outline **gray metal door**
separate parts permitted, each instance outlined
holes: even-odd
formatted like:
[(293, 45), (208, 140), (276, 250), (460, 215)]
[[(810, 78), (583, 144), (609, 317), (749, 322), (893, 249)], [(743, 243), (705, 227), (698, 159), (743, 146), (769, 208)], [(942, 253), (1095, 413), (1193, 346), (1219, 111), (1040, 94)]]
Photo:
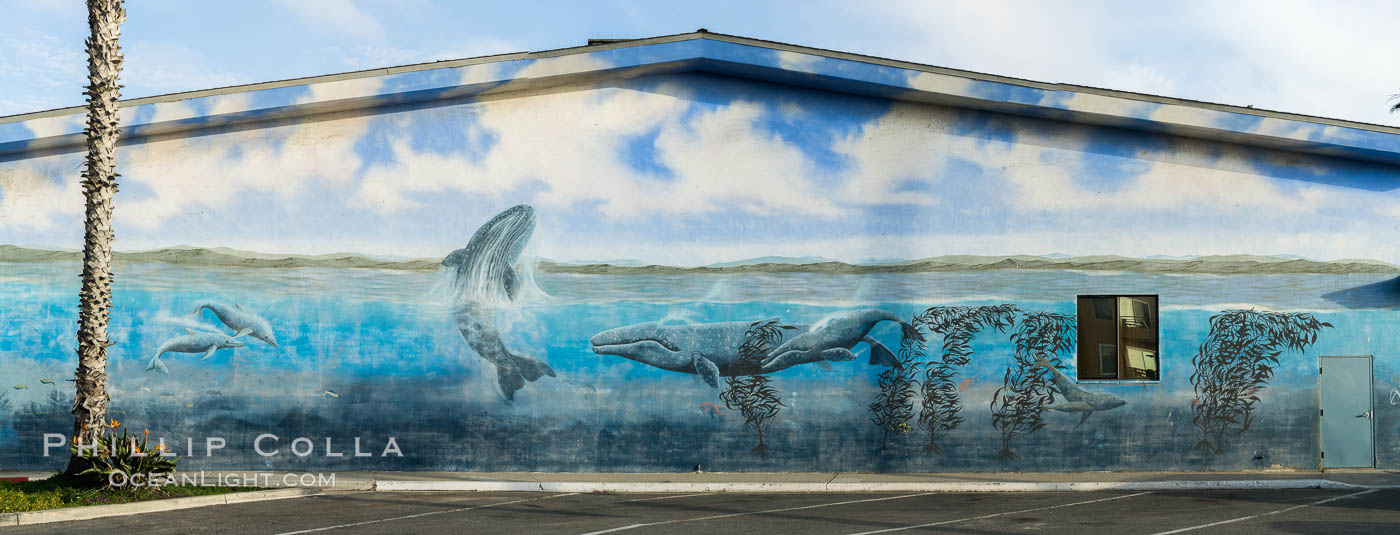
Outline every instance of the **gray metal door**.
[(1320, 428), (1321, 464), (1322, 468), (1373, 467), (1372, 361), (1370, 356), (1357, 357), (1321, 357), (1320, 362)]

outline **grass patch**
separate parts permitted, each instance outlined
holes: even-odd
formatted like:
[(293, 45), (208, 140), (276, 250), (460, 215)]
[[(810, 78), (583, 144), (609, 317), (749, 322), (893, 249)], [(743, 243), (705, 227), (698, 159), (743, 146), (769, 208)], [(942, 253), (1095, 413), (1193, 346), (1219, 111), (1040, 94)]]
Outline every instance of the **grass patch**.
[(0, 513), (10, 513), (84, 506), (116, 504), (172, 498), (223, 494), (261, 489), (252, 487), (176, 486), (129, 488), (114, 490), (74, 486), (59, 479), (22, 482), (0, 482)]

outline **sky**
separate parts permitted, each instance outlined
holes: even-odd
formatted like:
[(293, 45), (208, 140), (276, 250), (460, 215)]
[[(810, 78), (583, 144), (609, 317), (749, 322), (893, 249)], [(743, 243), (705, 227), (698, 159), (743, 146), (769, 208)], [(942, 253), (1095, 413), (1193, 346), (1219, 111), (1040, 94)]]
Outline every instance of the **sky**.
[[(243, 2), (190, 2), (179, 0), (130, 0), (121, 42), (127, 53), (124, 96), (137, 97), (438, 60), (583, 45), (588, 38), (635, 38), (687, 32), (703, 27), (716, 32), (1042, 81), (1077, 84), (1397, 126), (1400, 116), (1388, 113), (1387, 98), (1400, 91), (1400, 70), (1394, 62), (1400, 43), (1400, 3), (1388, 1), (1191, 1), (943, 2), (908, 0), (856, 2), (818, 0), (757, 2), (726, 0), (695, 2), (628, 1), (468, 2), (417, 0), (250, 0)], [(0, 19), (7, 21), (0, 43), (0, 116), (79, 105), (86, 64), (82, 44), (87, 32), (82, 1), (0, 0)]]
[[(1293, 254), (1321, 260), (1362, 257), (1400, 263), (1389, 237), (1400, 228), (1400, 189), (1338, 186), (1342, 178), (1391, 185), (1394, 171), (1264, 154), (1230, 146), (688, 74), (637, 78), (588, 89), (142, 143), (121, 150), (118, 166), (123, 178), (116, 223), (119, 250), (151, 249), (180, 244), (279, 253), (353, 252), (400, 257), (439, 257), (464, 245), (476, 227), (507, 206), (528, 202), (540, 216), (533, 246), (542, 257), (569, 260), (641, 259), (659, 264), (694, 265), (771, 255), (829, 257), (849, 261), (961, 254), (1193, 255), (1208, 254)], [(1352, 63), (1394, 64), (1376, 15), (1353, 3), (1328, 11), (1304, 3), (1231, 14), (1202, 9), (1162, 13), (1083, 3), (969, 8), (961, 4), (878, 5), (858, 12), (843, 4), (816, 4), (800, 9), (770, 4), (739, 14), (739, 4), (710, 3), (706, 13), (641, 9), (652, 4), (617, 4), (615, 12), (564, 7), (457, 13), (445, 6), (341, 2), (247, 4), (222, 12), (224, 4), (132, 2), (126, 38), (128, 97), (437, 59), (581, 45), (587, 37), (633, 37), (689, 31), (701, 26), (717, 31), (980, 71), (1363, 120), (1387, 121), (1388, 74)], [(82, 203), (75, 177), (82, 155), (74, 153), (0, 163), (0, 243), (72, 248), (80, 243)], [(27, 87), (50, 83), (46, 91), (0, 93), (4, 99), (61, 99), (32, 109), (78, 104), (62, 100), (62, 69), (82, 53), (59, 45), (82, 37), (45, 39), (37, 22), (2, 65), (42, 64), (19, 76)], [(294, 89), (286, 98), (323, 100), (348, 83), (367, 94), (392, 89), (404, 74)], [(606, 69), (609, 56), (599, 53), (514, 63), (513, 77), (574, 62), (591, 70)], [(5, 9), (39, 20), (81, 20), (83, 13), (12, 2)], [(199, 112), (181, 101), (156, 106), (155, 121), (194, 116)], [(506, 66), (486, 64), (459, 70), (464, 82)], [(214, 107), (247, 105), (247, 94), (221, 97)], [(259, 40), (207, 45), (232, 35)]]

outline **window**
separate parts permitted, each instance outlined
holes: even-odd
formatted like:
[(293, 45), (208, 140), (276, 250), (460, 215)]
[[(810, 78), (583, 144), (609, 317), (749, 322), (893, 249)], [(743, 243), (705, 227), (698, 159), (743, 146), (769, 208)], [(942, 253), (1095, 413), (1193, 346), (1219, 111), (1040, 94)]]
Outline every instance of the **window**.
[(1080, 379), (1118, 379), (1159, 380), (1159, 335), (1158, 300), (1156, 295), (1106, 295), (1102, 296), (1079, 296), (1077, 304), (1078, 322), (1078, 375)]

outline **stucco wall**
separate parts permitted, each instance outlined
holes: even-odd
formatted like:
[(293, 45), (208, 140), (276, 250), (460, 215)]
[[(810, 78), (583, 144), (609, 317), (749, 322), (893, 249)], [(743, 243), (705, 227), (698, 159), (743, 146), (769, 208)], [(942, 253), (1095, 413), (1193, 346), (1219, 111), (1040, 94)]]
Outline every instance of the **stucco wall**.
[[(181, 467), (493, 470), (743, 470), (1010, 471), (1222, 469), (1317, 466), (1317, 358), (1324, 355), (1375, 355), (1376, 456), (1380, 467), (1400, 467), (1399, 362), (1396, 167), (692, 73), (623, 77), (520, 94), (380, 106), (241, 127), (131, 140), (120, 152), (117, 233), (119, 257), (111, 368), (114, 418), (192, 451)], [(77, 265), (72, 253), (50, 253), (80, 245), (79, 153), (34, 151), (0, 161), (0, 242), (25, 248), (0, 248), (0, 469), (59, 467), (63, 451), (44, 458), (43, 433), (68, 433)], [(1161, 381), (1079, 385), (1124, 403), (1088, 414), (1053, 410), (1066, 397), (1032, 358), (1039, 351), (1074, 378), (1075, 296), (1089, 294), (1154, 294), (1160, 296)], [(1215, 317), (1217, 338), (1257, 323), (1247, 336), (1267, 358), (1242, 363), (1208, 349)], [(1197, 373), (1248, 365), (1248, 379), (1221, 399)], [(651, 322), (616, 334), (667, 363), (628, 360), (600, 332)], [(903, 364), (873, 361), (865, 330)], [(296, 437), (309, 437), (316, 448), (304, 458), (290, 451)], [(229, 445), (207, 457), (202, 442), (213, 435)]]

